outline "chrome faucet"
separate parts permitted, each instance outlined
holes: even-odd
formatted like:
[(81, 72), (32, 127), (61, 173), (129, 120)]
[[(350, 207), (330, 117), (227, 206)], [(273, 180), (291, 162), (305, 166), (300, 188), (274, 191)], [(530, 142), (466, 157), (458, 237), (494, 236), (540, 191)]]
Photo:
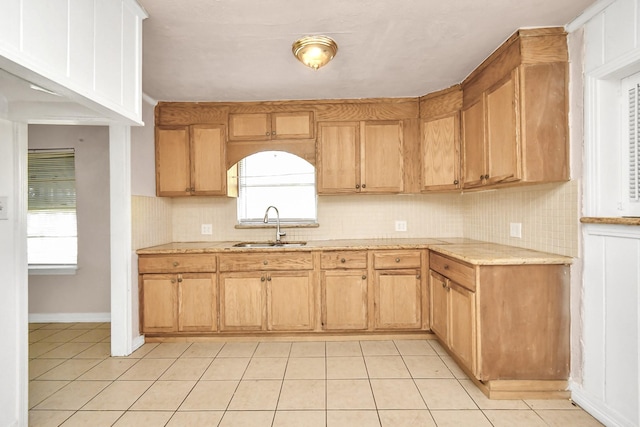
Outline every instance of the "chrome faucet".
[(280, 220), (279, 213), (278, 209), (274, 206), (269, 206), (266, 211), (264, 217), (263, 221), (266, 225), (267, 224), (269, 220), (268, 214), (270, 209), (274, 209), (276, 213), (277, 218), (276, 221), (276, 237), (275, 241), (277, 245), (281, 243), (281, 238), (282, 236), (286, 236), (286, 232), (281, 232), (280, 227)]

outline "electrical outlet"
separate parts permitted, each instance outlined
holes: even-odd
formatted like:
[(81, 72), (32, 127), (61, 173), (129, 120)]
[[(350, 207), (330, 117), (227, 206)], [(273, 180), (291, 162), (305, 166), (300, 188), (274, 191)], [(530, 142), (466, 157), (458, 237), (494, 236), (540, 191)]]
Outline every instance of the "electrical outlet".
[(522, 224), (520, 223), (510, 223), (510, 237), (518, 238), (522, 238)]
[(8, 197), (0, 197), (0, 220), (8, 220)]
[(395, 231), (404, 232), (408, 231), (407, 230), (407, 221), (403, 220), (396, 220), (395, 223)]
[(212, 224), (201, 224), (201, 234), (204, 235), (212, 235)]

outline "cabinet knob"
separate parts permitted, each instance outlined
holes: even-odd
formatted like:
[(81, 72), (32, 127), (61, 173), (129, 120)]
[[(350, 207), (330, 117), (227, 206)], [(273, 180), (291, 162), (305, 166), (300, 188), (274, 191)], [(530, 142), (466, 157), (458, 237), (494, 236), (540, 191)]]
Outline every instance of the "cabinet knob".
[(445, 288), (446, 288), (446, 283), (444, 282), (442, 282), (442, 287)]
[(182, 277), (178, 277), (177, 281), (180, 283), (183, 281)]
[(366, 188), (366, 184), (362, 184), (362, 187), (363, 189)]
[(277, 132), (273, 131), (272, 130), (271, 135), (276, 135), (276, 133)]
[(420, 279), (421, 277), (420, 273), (419, 275), (418, 273), (416, 276), (416, 279)]
[(174, 261), (173, 264), (174, 268), (175, 267), (179, 266), (179, 263)]
[(270, 134), (270, 132), (268, 131), (264, 133), (266, 134), (264, 135), (269, 136)]
[(268, 276), (267, 279), (267, 281), (271, 281), (272, 280), (271, 276)]
[(459, 183), (459, 181), (458, 180), (454, 180), (453, 183), (454, 185), (458, 185)]
[(486, 174), (484, 177), (485, 181), (487, 179), (489, 179), (489, 174)]
[(171, 283), (173, 284), (177, 282), (176, 281), (175, 279), (171, 279)]
[(484, 175), (480, 175), (480, 180), (483, 180), (484, 179)]
[(346, 259), (345, 258), (341, 258), (340, 262), (343, 263), (347, 262), (346, 261)]
[(399, 257), (395, 259), (395, 262), (398, 263), (400, 262), (400, 258)]
[(358, 189), (360, 188), (360, 185), (358, 184), (356, 184), (355, 188)]
[(362, 275), (362, 279), (365, 280), (366, 279), (366, 275)]
[(268, 260), (264, 260), (263, 263), (263, 265), (268, 265)]
[(190, 192), (191, 190), (189, 187), (185, 189), (185, 192)]
[(449, 270), (449, 266), (445, 264), (443, 268), (446, 270)]
[(265, 277), (263, 276), (261, 276), (261, 281), (264, 282), (265, 281)]

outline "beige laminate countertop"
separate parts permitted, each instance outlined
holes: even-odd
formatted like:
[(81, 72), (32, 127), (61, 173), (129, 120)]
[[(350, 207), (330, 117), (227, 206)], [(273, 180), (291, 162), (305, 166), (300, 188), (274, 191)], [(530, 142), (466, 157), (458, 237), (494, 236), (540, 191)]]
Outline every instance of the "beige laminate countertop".
[(176, 242), (136, 250), (139, 255), (197, 254), (216, 253), (236, 253), (282, 251), (337, 250), (398, 249), (428, 249), (474, 265), (507, 265), (530, 264), (570, 264), (573, 260), (569, 257), (510, 246), (496, 244), (461, 238), (419, 238), (415, 239), (353, 239), (308, 241), (306, 246), (282, 248), (240, 248), (232, 246), (239, 241), (207, 242)]

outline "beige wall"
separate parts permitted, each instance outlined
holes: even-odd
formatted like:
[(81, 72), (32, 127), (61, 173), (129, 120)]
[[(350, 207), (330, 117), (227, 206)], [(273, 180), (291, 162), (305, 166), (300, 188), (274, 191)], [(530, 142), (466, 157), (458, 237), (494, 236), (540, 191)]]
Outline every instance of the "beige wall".
[(29, 137), (29, 148), (75, 148), (76, 162), (77, 217), (78, 225), (78, 269), (76, 275), (29, 275), (29, 311), (30, 315), (91, 313), (96, 316), (110, 313), (110, 281), (109, 160), (109, 132), (107, 127), (95, 126), (62, 126), (30, 125), (28, 129)]

